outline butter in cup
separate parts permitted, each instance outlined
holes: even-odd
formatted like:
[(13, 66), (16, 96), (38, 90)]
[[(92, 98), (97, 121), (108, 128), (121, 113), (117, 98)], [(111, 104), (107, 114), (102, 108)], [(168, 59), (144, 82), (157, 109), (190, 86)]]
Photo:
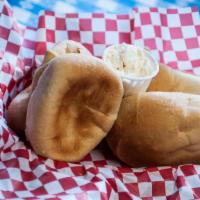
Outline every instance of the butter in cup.
[(159, 67), (158, 63), (153, 57), (149, 51), (143, 48), (133, 45), (123, 43), (121, 44), (113, 45), (106, 48), (103, 55), (103, 59), (107, 64), (107, 65), (113, 69), (119, 74), (122, 79), (125, 93), (124, 95), (127, 96), (137, 92), (145, 92), (147, 89), (152, 79), (152, 78), (156, 76), (159, 70)]

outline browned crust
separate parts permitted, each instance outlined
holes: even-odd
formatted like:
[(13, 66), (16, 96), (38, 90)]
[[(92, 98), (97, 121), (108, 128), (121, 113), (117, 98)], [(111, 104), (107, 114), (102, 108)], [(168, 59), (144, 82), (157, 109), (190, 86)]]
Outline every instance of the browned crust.
[(163, 165), (172, 165), (188, 163), (200, 163), (200, 96), (196, 95), (172, 92), (149, 92), (147, 93), (142, 93), (138, 95), (134, 95), (123, 99), (117, 120), (107, 137), (108, 143), (115, 155), (121, 160), (134, 167), (142, 166)]
[(69, 54), (67, 55), (57, 57), (50, 62), (48, 67), (41, 76), (37, 85), (31, 96), (28, 107), (26, 126), (26, 134), (34, 149), (39, 154), (51, 158), (59, 160), (72, 161), (76, 161), (81, 159), (95, 147), (106, 135), (112, 126), (117, 116), (118, 111), (123, 93), (122, 83), (119, 77), (105, 65), (103, 61), (97, 58), (90, 56), (83, 56), (76, 54)]

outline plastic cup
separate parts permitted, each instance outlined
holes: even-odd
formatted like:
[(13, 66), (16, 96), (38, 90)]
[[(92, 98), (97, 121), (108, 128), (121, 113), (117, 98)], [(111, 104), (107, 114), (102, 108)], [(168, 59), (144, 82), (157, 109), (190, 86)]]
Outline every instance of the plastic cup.
[[(143, 92), (145, 92), (147, 89), (153, 78), (158, 74), (159, 70), (159, 65), (157, 61), (151, 54), (147, 49), (133, 45), (125, 44), (125, 45), (129, 46), (133, 49), (139, 50), (143, 52), (145, 56), (149, 59), (152, 64), (151, 71), (148, 75), (135, 76), (134, 73), (129, 72), (125, 72), (117, 69), (116, 68), (114, 65), (107, 62), (106, 56), (109, 50), (110, 52), (114, 46), (117, 48), (119, 45), (120, 44), (117, 45), (113, 45), (106, 48), (103, 55), (103, 60), (108, 63), (108, 67), (110, 67), (116, 71), (119, 75), (123, 81), (124, 93), (125, 91), (124, 96), (128, 96), (134, 93)], [(134, 51), (133, 54), (134, 56)]]

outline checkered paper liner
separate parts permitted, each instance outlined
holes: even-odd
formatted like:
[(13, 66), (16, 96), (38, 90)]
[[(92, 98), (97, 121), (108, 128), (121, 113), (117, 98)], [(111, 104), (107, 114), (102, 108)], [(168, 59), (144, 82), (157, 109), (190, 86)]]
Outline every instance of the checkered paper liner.
[(31, 82), (33, 71), (41, 64), (45, 51), (58, 41), (68, 39), (79, 41), (96, 56), (101, 57), (102, 53), (106, 46), (123, 42), (135, 44), (148, 47), (157, 59), (177, 69), (200, 75), (200, 20), (197, 8), (168, 9), (148, 8), (133, 9), (129, 15), (110, 15), (101, 13), (83, 14), (71, 14), (61, 15), (53, 12), (45, 11), (39, 17), (38, 27), (34, 29), (29, 27), (24, 28), (20, 27), (13, 17), (12, 10), (6, 1), (0, 0), (0, 94), (0, 199), (70, 199), (74, 200), (85, 199), (124, 199), (161, 199), (200, 199), (200, 165), (189, 165), (143, 168), (130, 168), (119, 162), (106, 147), (99, 146), (78, 163), (69, 163), (42, 158), (33, 152), (29, 144), (24, 143), (7, 125), (5, 118), (5, 110), (14, 96)]

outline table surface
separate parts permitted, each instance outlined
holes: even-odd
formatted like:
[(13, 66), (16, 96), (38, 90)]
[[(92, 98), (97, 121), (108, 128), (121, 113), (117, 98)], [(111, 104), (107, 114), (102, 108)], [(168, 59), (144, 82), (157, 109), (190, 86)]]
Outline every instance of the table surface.
[(25, 25), (33, 26), (37, 26), (38, 15), (41, 10), (51, 10), (62, 13), (81, 12), (95, 12), (118, 13), (128, 13), (131, 8), (136, 7), (142, 6), (153, 7), (178, 7), (197, 6), (200, 8), (200, 0), (147, 0), (149, 1), (141, 0), (125, 0), (127, 1), (119, 0), (97, 0), (93, 1), (83, 0), (55, 0), (57, 1), (51, 0), (8, 0), (8, 1), (13, 8), (15, 17), (19, 22)]

